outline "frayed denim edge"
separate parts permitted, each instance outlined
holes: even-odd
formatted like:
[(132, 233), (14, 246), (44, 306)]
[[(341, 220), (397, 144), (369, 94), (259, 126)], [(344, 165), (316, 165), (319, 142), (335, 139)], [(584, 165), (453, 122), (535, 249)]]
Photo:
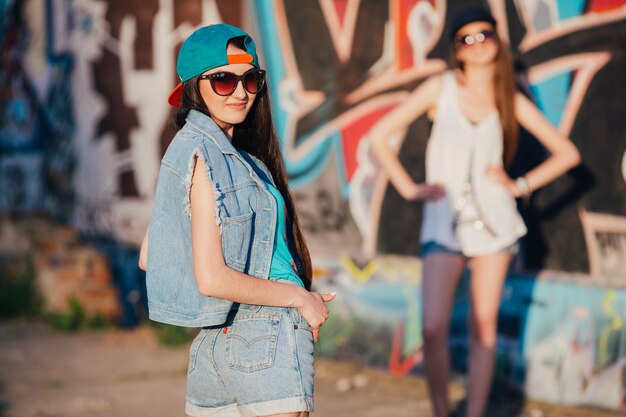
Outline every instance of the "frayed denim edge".
[(221, 206), (221, 201), (223, 196), (216, 183), (213, 177), (213, 173), (212, 168), (205, 154), (200, 147), (196, 147), (192, 152), (188, 162), (187, 172), (184, 181), (186, 191), (184, 203), (184, 208), (185, 214), (191, 218), (190, 193), (193, 174), (195, 166), (196, 157), (201, 157), (206, 169), (206, 178), (212, 186), (214, 194), (215, 212), (215, 221), (220, 230), (221, 235), (221, 218), (220, 214)]

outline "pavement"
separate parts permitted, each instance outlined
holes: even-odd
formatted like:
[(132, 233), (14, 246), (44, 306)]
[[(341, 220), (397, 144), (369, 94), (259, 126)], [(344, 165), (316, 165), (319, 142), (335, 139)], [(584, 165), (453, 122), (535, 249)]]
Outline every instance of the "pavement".
[[(0, 322), (0, 417), (75, 417), (88, 415), (92, 417), (161, 417), (184, 416), (185, 381), (189, 346), (170, 347), (157, 344), (152, 328), (144, 327), (130, 331), (116, 330), (58, 333), (39, 322), (15, 321), (11, 322)], [(385, 371), (365, 368), (358, 365), (319, 358), (316, 363), (315, 417), (357, 416), (362, 417), (424, 417), (431, 416), (424, 378), (413, 376), (403, 377), (391, 375)], [(487, 416), (502, 417), (516, 416), (537, 417), (605, 417), (623, 415), (607, 411), (556, 406), (524, 400), (520, 395), (503, 389), (495, 389)], [(450, 384), (450, 394), (454, 403), (462, 407), (465, 391), (461, 383)]]

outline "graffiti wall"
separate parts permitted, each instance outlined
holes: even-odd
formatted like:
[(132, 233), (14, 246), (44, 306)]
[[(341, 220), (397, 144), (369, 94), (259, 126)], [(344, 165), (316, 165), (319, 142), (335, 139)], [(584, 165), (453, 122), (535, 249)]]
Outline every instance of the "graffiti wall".
[[(175, 57), (182, 40), (197, 26), (222, 20), (247, 27), (258, 38), (267, 70), (289, 174), (312, 248), (320, 254), (342, 251), (365, 259), (383, 253), (413, 256), (419, 252), (420, 204), (403, 201), (380, 171), (366, 136), (371, 125), (405, 98), (425, 78), (446, 68), (449, 46), (445, 20), (466, 2), (413, 0), (279, 1), (107, 1), (89, 0), (36, 2), (27, 0), (3, 2), (2, 43), (3, 65), (0, 179), (3, 187), (1, 206), (6, 211), (46, 210), (71, 222), (83, 232), (112, 235), (116, 240), (138, 244), (147, 223), (159, 160), (173, 133), (169, 120), (170, 110), (164, 98), (176, 82)], [(589, 272), (589, 254), (579, 210), (623, 217), (626, 210), (625, 175), (626, 167), (623, 104), (615, 86), (624, 86), (623, 44), (626, 12), (623, 0), (522, 0), (492, 3), (502, 37), (509, 40), (516, 57), (521, 87), (529, 92), (548, 118), (574, 141), (583, 154), (585, 164), (537, 193), (524, 214), (531, 233), (524, 241), (526, 265), (531, 268)], [(424, 179), (423, 155), (431, 123), (424, 116), (394, 139), (401, 158), (416, 180)], [(524, 135), (513, 173), (524, 172), (546, 157), (535, 139)]]
[[(552, 401), (593, 403), (613, 408), (624, 408), (625, 315), (626, 243), (626, 105), (622, 96), (626, 83), (626, 0), (273, 0), (43, 0), (0, 0), (0, 108), (0, 212), (11, 215), (45, 212), (99, 242), (119, 273), (136, 281), (135, 254), (148, 222), (159, 162), (174, 132), (166, 97), (177, 81), (174, 61), (184, 38), (199, 26), (221, 21), (245, 27), (258, 41), (262, 65), (267, 68), (276, 122), (291, 183), (314, 260), (318, 286), (341, 292), (321, 345), (325, 354), (387, 367), (397, 373), (418, 371), (421, 361), (419, 240), (422, 205), (402, 200), (381, 170), (367, 138), (372, 125), (406, 98), (413, 89), (431, 75), (445, 70), (451, 54), (447, 22), (464, 4), (488, 4), (497, 18), (499, 35), (509, 42), (515, 59), (520, 89), (529, 95), (551, 121), (580, 148), (584, 164), (534, 194), (530, 204), (520, 207), (529, 230), (514, 270), (525, 275), (510, 277), (501, 315), (499, 373), (524, 388), (531, 396)], [(415, 181), (424, 181), (424, 155), (431, 124), (424, 115), (391, 140), (401, 160)], [(522, 174), (546, 158), (545, 150), (525, 131), (510, 175)], [(466, 299), (460, 291), (452, 325), (454, 357), (458, 367), (464, 368)], [(566, 365), (576, 378), (559, 372)], [(611, 391), (601, 388), (617, 380)], [(554, 390), (543, 389), (549, 381)]]
[[(510, 275), (505, 285), (499, 314), (496, 371), (497, 377), (523, 389), (528, 398), (561, 404), (594, 406), (626, 410), (626, 381), (623, 376), (626, 365), (626, 290), (589, 285), (585, 276), (553, 271), (533, 275)], [(322, 291), (338, 291), (339, 302), (331, 304), (331, 318), (322, 328), (319, 348), (323, 355), (386, 368), (390, 372), (402, 375), (420, 372), (423, 358), (420, 315), (421, 301), (421, 264), (417, 259), (405, 257), (380, 257), (364, 266), (358, 266), (348, 257), (326, 262), (318, 272), (325, 278), (316, 284)], [(467, 371), (468, 337), (466, 326), (468, 306), (468, 278), (466, 275), (457, 294), (450, 327), (452, 363), (456, 370)]]

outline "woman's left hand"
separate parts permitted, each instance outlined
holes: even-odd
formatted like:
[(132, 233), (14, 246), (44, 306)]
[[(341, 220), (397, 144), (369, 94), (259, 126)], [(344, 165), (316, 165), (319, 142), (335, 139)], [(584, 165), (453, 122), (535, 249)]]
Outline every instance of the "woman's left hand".
[(516, 198), (520, 196), (520, 192), (517, 187), (514, 180), (510, 178), (506, 172), (501, 165), (490, 165), (487, 170), (487, 176), (499, 183), (503, 185), (509, 192), (512, 196)]

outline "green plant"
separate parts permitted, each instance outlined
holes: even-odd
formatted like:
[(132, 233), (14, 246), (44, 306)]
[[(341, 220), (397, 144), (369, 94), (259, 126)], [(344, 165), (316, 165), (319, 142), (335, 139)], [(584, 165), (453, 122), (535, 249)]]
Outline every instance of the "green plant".
[(111, 323), (107, 318), (98, 313), (90, 315), (86, 313), (80, 302), (74, 298), (70, 298), (68, 301), (69, 307), (68, 311), (63, 313), (49, 313), (47, 317), (50, 324), (54, 329), (62, 331), (74, 331), (82, 329), (101, 329), (110, 327)]
[(10, 255), (2, 254), (0, 257), (0, 319), (4, 319), (27, 316), (32, 317), (41, 314), (41, 301), (38, 297), (35, 287), (35, 269), (33, 260), (31, 254), (19, 255)]
[(97, 313), (86, 317), (83, 328), (94, 329), (103, 329), (107, 328), (111, 326), (111, 322), (106, 317), (99, 313)]
[(62, 313), (49, 313), (48, 318), (50, 325), (57, 330), (68, 331), (78, 330), (85, 319), (85, 313), (83, 307), (77, 300), (73, 298), (69, 300), (69, 311)]
[(192, 334), (188, 328), (181, 327), (167, 324), (158, 323), (154, 323), (153, 326), (155, 330), (157, 340), (160, 344), (172, 346), (177, 346), (186, 344), (192, 341), (196, 334)]

